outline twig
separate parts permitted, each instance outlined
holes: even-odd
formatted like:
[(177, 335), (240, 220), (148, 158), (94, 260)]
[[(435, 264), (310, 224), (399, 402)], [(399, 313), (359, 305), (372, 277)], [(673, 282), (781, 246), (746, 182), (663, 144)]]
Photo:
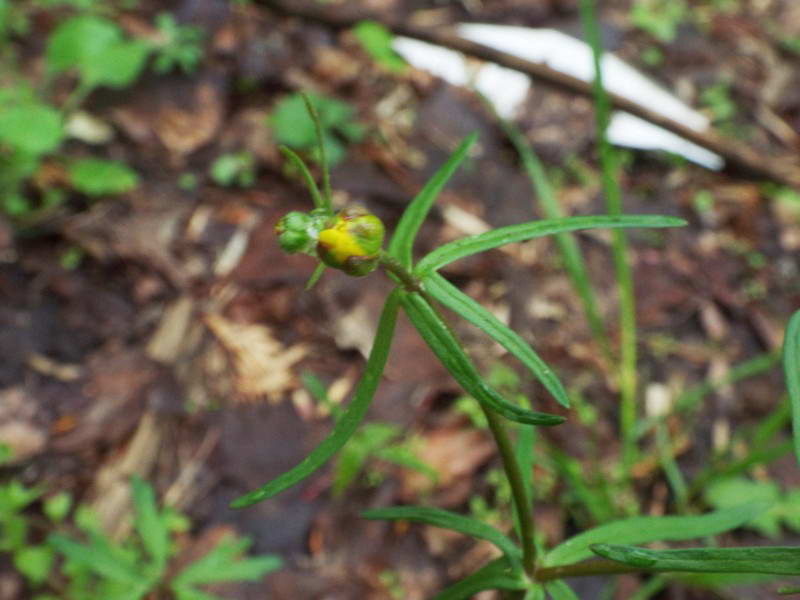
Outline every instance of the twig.
[[(405, 23), (383, 21), (378, 15), (359, 9), (355, 10), (344, 5), (327, 8), (323, 8), (294, 0), (256, 0), (261, 4), (281, 13), (339, 29), (351, 27), (359, 21), (367, 19), (378, 21), (396, 34), (424, 41), (458, 51), (515, 70), (560, 89), (588, 97), (592, 96), (591, 84), (538, 63), (523, 59), (518, 57), (463, 38), (445, 28), (424, 28)], [(751, 149), (732, 141), (726, 140), (711, 130), (697, 131), (617, 94), (609, 93), (613, 107), (641, 118), (676, 134), (725, 158), (727, 169), (751, 177), (770, 180), (789, 186), (800, 187), (800, 164), (787, 157), (764, 156)]]

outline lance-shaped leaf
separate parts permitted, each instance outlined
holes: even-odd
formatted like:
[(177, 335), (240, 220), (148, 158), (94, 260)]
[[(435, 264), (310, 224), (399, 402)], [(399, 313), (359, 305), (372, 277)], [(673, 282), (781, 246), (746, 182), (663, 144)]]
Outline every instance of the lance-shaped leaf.
[(261, 487), (231, 502), (231, 508), (242, 508), (271, 497), (305, 479), (330, 459), (351, 437), (365, 416), (378, 385), (389, 353), (398, 311), (400, 291), (398, 287), (387, 299), (382, 312), (374, 342), (363, 376), (356, 389), (354, 398), (337, 422), (332, 433), (315, 448), (309, 455), (293, 468)]
[(800, 462), (800, 309), (791, 317), (785, 336), (783, 358), (784, 371), (792, 413), (794, 447), (798, 462)]
[(148, 553), (154, 560), (160, 573), (164, 567), (170, 554), (170, 545), (169, 532), (163, 518), (158, 509), (153, 488), (139, 477), (133, 477), (131, 482), (133, 502), (136, 509), (135, 525), (144, 546)]
[(418, 231), (428, 214), (439, 193), (467, 155), (469, 149), (477, 138), (477, 134), (473, 133), (465, 138), (443, 166), (431, 177), (405, 210), (398, 224), (394, 234), (388, 247), (388, 254), (396, 259), (406, 268), (412, 268), (412, 249)]
[(95, 544), (88, 546), (77, 542), (66, 536), (59, 534), (51, 534), (48, 539), (48, 543), (70, 560), (105, 578), (138, 588), (142, 587), (144, 592), (151, 584), (131, 559), (109, 552)]
[(477, 571), (447, 588), (435, 596), (433, 600), (463, 600), (471, 598), (479, 592), (486, 590), (522, 590), (529, 586), (523, 573), (514, 568), (505, 556), (489, 563)]
[(756, 573), (786, 575), (800, 575), (800, 547), (752, 547), (730, 548), (701, 548), (666, 550), (652, 550), (630, 546), (598, 544), (592, 546), (591, 550), (599, 556), (634, 567), (655, 571), (670, 571), (732, 573)]
[(553, 600), (579, 600), (578, 596), (568, 584), (562, 580), (558, 580), (546, 583), (546, 590), (547, 592)]
[(483, 306), (462, 292), (440, 275), (434, 272), (427, 276), (423, 281), (426, 290), (438, 301), (449, 308), (486, 333), (522, 362), (545, 387), (559, 403), (569, 409), (570, 404), (567, 393), (560, 381), (553, 371), (521, 336), (505, 325)]
[(756, 517), (770, 507), (770, 503), (755, 502), (746, 505), (696, 516), (635, 517), (605, 524), (570, 538), (549, 552), (544, 561), (545, 566), (563, 565), (575, 563), (591, 556), (590, 545), (608, 542), (635, 544), (657, 541), (676, 541), (692, 539), (719, 534), (736, 528)]
[(681, 219), (673, 217), (644, 215), (624, 215), (622, 216), (597, 216), (575, 217), (528, 222), (499, 228), (480, 234), (459, 239), (439, 247), (424, 257), (415, 268), (415, 273), (421, 277), (447, 264), (468, 256), (513, 243), (570, 231), (599, 228), (633, 228), (638, 227), (657, 228), (683, 226), (687, 223)]
[(514, 566), (521, 568), (520, 558), (521, 552), (511, 539), (493, 527), (475, 519), (437, 508), (427, 507), (400, 506), (371, 510), (362, 512), (362, 517), (370, 519), (402, 520), (416, 522), (456, 531), (471, 537), (486, 540), (493, 544), (506, 555)]
[(420, 294), (404, 292), (401, 300), (402, 304), (412, 323), (430, 348), (465, 391), (481, 403), (510, 420), (524, 424), (552, 426), (563, 423), (566, 418), (556, 415), (531, 411), (511, 403), (505, 399), (485, 382), (446, 323), (433, 307)]

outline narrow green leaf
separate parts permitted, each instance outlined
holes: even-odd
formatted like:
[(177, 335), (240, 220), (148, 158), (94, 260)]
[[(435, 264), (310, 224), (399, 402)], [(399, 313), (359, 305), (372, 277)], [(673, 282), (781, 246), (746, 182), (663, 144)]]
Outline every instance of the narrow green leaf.
[(477, 571), (447, 588), (435, 596), (433, 600), (463, 600), (471, 598), (480, 591), (489, 590), (524, 590), (527, 586), (524, 575), (512, 567), (505, 556), (489, 563)]
[(459, 239), (439, 247), (421, 259), (415, 269), (416, 275), (423, 277), (447, 264), (468, 256), (516, 242), (577, 230), (599, 228), (629, 228), (640, 227), (655, 228), (685, 226), (686, 222), (679, 218), (664, 216), (642, 215), (624, 215), (622, 216), (595, 216), (573, 217), (529, 222), (499, 228), (480, 234)]
[(786, 575), (800, 575), (800, 547), (751, 547), (729, 548), (701, 548), (666, 550), (652, 550), (630, 546), (601, 544), (591, 545), (591, 550), (599, 556), (637, 568), (643, 568), (653, 571), (677, 571), (723, 573), (756, 573)]
[[(610, 364), (611, 356), (610, 343), (602, 319), (596, 296), (578, 243), (574, 236), (564, 233), (554, 235), (573, 287), (581, 300), (588, 323), (593, 336)], [(520, 156), (523, 168), (531, 183), (546, 219), (561, 219), (564, 215), (543, 165), (520, 129), (512, 122), (504, 119), (495, 113), (497, 119)]]
[[(619, 299), (619, 318), (620, 362), (618, 376), (620, 391), (619, 427), (622, 446), (622, 462), (625, 470), (629, 471), (636, 459), (638, 452), (635, 429), (637, 420), (637, 327), (633, 275), (625, 232), (614, 230), (611, 236), (611, 251)], [(595, 0), (580, 0), (579, 9), (585, 37), (592, 49), (594, 73), (593, 91), (603, 189), (608, 215), (619, 216), (623, 213), (622, 196), (620, 182), (620, 163), (616, 151), (609, 141), (608, 132), (612, 107), (610, 97), (604, 86), (601, 64), (603, 49)]]
[(305, 286), (305, 290), (308, 291), (313, 288), (320, 278), (326, 269), (326, 265), (321, 262), (317, 264), (311, 276)]
[(506, 555), (515, 566), (521, 568), (521, 551), (512, 540), (495, 528), (475, 519), (437, 508), (429, 507), (400, 506), (363, 511), (360, 515), (367, 519), (403, 520), (421, 523), (455, 531), (474, 538), (486, 540), (493, 544)]
[(443, 166), (430, 178), (422, 189), (406, 208), (398, 224), (394, 234), (388, 247), (388, 254), (396, 259), (406, 268), (412, 268), (412, 249), (418, 231), (428, 214), (438, 195), (464, 159), (477, 137), (477, 133), (472, 133), (465, 138)]
[(754, 503), (746, 505), (696, 516), (635, 517), (605, 524), (572, 537), (550, 551), (545, 558), (545, 566), (571, 564), (592, 556), (590, 545), (608, 542), (636, 544), (657, 541), (676, 541), (699, 538), (720, 533), (734, 529), (748, 522), (769, 508), (769, 503)]
[(331, 458), (351, 437), (365, 416), (378, 385), (388, 356), (395, 327), (401, 291), (398, 287), (387, 299), (382, 312), (374, 342), (363, 376), (356, 389), (354, 398), (337, 422), (332, 433), (315, 448), (309, 455), (293, 468), (259, 488), (231, 502), (231, 508), (242, 508), (268, 498), (296, 484), (309, 476)]
[(172, 585), (178, 588), (185, 588), (190, 585), (203, 584), (231, 581), (257, 581), (265, 574), (281, 567), (283, 563), (279, 557), (270, 555), (264, 555), (247, 558), (242, 556), (251, 543), (247, 538), (238, 539), (231, 537), (227, 537), (202, 557), (187, 567), (174, 578)]
[(424, 340), (434, 353), (467, 393), (496, 412), (512, 421), (533, 425), (542, 425), (551, 426), (563, 423), (565, 418), (561, 416), (531, 411), (511, 403), (503, 398), (485, 382), (459, 342), (436, 310), (432, 308), (420, 294), (404, 292), (401, 301), (404, 309)]
[(545, 589), (553, 600), (580, 600), (576, 594), (568, 584), (562, 580), (557, 580), (552, 582), (548, 582)]
[(324, 210), (326, 206), (321, 195), (317, 184), (304, 161), (293, 150), (282, 144), (279, 149), (298, 170), (301, 174), (312, 197), (315, 208)]
[(523, 600), (547, 600), (546, 592), (544, 588), (540, 586), (536, 586), (528, 589), (523, 597)]
[(790, 319), (785, 336), (783, 358), (784, 371), (792, 412), (794, 448), (798, 462), (800, 462), (800, 309)]
[(438, 301), (486, 333), (522, 362), (545, 387), (559, 403), (568, 409), (570, 404), (567, 392), (554, 372), (522, 337), (504, 324), (480, 304), (462, 292), (435, 271), (423, 279), (426, 290)]
[(783, 587), (778, 589), (778, 594), (783, 595), (800, 595), (800, 586), (790, 586), (788, 587)]
[(160, 572), (165, 567), (170, 551), (169, 533), (158, 509), (153, 488), (147, 483), (137, 476), (134, 476), (131, 481), (133, 502), (136, 514), (135, 519), (135, 526), (145, 549), (152, 558)]
[(112, 580), (129, 584), (138, 587), (142, 582), (141, 574), (138, 569), (110, 554), (99, 552), (94, 548), (88, 547), (60, 534), (52, 534), (48, 539), (48, 543), (71, 560), (82, 565), (97, 574)]

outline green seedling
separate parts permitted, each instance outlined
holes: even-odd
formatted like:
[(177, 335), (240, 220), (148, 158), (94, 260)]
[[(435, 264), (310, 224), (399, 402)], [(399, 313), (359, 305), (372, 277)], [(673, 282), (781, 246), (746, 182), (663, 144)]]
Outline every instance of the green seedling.
[[(336, 496), (341, 496), (367, 467), (373, 458), (416, 471), (426, 476), (435, 484), (438, 479), (438, 472), (419, 458), (415, 451), (416, 440), (403, 438), (401, 427), (389, 423), (373, 422), (366, 425), (356, 432), (339, 454), (334, 467), (332, 492)], [(330, 413), (335, 423), (342, 417), (343, 412), (339, 406), (331, 401), (324, 384), (315, 374), (306, 372), (301, 376), (304, 386), (321, 408)], [(380, 482), (382, 476), (377, 470), (369, 470), (367, 478), (376, 483)]]
[(685, 0), (636, 0), (631, 9), (630, 18), (633, 25), (651, 35), (663, 43), (669, 43), (675, 40), (678, 28), (689, 16), (688, 7)]
[(224, 154), (218, 157), (212, 165), (210, 169), (211, 178), (219, 185), (227, 187), (235, 186), (244, 187), (251, 187), (255, 181), (255, 161), (253, 155), (247, 151), (241, 151), (243, 152)]
[(204, 38), (204, 32), (198, 27), (187, 25), (179, 25), (171, 13), (161, 13), (156, 18), (156, 25), (160, 38), (155, 47), (156, 57), (153, 64), (153, 68), (157, 73), (162, 74), (178, 69), (185, 73), (191, 73), (195, 71), (203, 56), (202, 42)]
[[(73, 522), (67, 522), (74, 502), (69, 494), (59, 493), (42, 500), (41, 508), (47, 519), (46, 523), (27, 514), (26, 509), (43, 496), (42, 490), (23, 486), (15, 480), (0, 487), (0, 550), (12, 557), (15, 569), (23, 576), (30, 592), (37, 598), (68, 598), (78, 600), (106, 600), (110, 598), (140, 599), (168, 593), (179, 600), (211, 600), (219, 598), (201, 589), (204, 585), (229, 581), (254, 581), (281, 566), (281, 560), (274, 556), (243, 556), (251, 542), (247, 539), (225, 538), (204, 555), (188, 565), (173, 565), (179, 549), (174, 535), (189, 528), (187, 519), (170, 508), (158, 508), (152, 486), (135, 477), (131, 483), (134, 508), (134, 532), (125, 540), (116, 543), (103, 533), (91, 511), (84, 506), (75, 508)], [(44, 533), (51, 532), (43, 542), (32, 542)]]

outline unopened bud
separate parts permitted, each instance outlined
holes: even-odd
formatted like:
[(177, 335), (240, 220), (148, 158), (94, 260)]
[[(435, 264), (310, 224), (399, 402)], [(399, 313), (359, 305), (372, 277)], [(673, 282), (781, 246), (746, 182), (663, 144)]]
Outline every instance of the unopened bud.
[(352, 276), (365, 276), (377, 267), (384, 236), (384, 226), (380, 220), (361, 206), (354, 205), (340, 211), (319, 234), (317, 249), (318, 256), (328, 266), (339, 269)]

